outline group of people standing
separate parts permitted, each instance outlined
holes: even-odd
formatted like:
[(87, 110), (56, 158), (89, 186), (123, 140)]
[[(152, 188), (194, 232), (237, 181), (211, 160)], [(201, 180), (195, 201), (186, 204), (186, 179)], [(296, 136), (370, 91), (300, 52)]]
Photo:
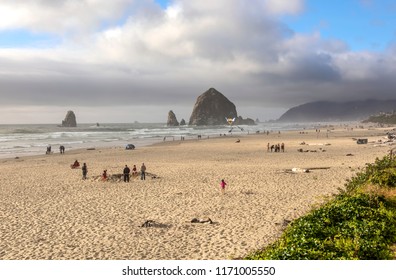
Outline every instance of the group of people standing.
[[(134, 164), (132, 170), (126, 164), (123, 170), (123, 178), (124, 182), (129, 182), (131, 173), (134, 178), (138, 176), (137, 168)], [(144, 163), (143, 162), (140, 168), (140, 174), (141, 180), (145, 180), (146, 171), (146, 167)], [(87, 179), (88, 168), (86, 164), (87, 163), (83, 163), (82, 170), (82, 178), (83, 180)], [(102, 181), (107, 181), (108, 178), (107, 169), (104, 169), (101, 178)]]
[(284, 143), (279, 144), (279, 143), (274, 145), (270, 145), (270, 143), (268, 143), (267, 146), (267, 152), (283, 152), (285, 151), (285, 147)]
[[(123, 170), (123, 178), (124, 182), (129, 182), (130, 178), (131, 170), (126, 164)], [(146, 167), (144, 163), (142, 163), (142, 165), (140, 168), (140, 170), (141, 180), (145, 180), (146, 171)], [(137, 177), (138, 173), (137, 170), (136, 165), (133, 165), (132, 171), (132, 175), (133, 177)]]

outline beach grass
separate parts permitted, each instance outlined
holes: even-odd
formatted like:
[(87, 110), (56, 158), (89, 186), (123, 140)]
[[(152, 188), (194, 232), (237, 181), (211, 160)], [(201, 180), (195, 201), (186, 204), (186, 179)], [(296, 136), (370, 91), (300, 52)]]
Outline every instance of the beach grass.
[(249, 260), (275, 259), (280, 260), (378, 260), (395, 259), (396, 253), (396, 159), (386, 156), (381, 159), (377, 158), (374, 164), (366, 164), (365, 168), (346, 183), (344, 189), (340, 189), (340, 193), (320, 207), (297, 219), (288, 226), (280, 239), (261, 250), (253, 253), (245, 258)]

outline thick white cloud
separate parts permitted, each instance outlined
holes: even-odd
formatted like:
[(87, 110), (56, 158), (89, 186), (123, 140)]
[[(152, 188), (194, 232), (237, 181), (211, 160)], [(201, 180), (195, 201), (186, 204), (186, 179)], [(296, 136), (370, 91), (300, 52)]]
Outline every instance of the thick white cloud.
[[(97, 0), (31, 0), (27, 1), (21, 0), (2, 0), (0, 3), (0, 30), (9, 29), (28, 29), (37, 32), (45, 32), (56, 33), (63, 36), (65, 33), (91, 30), (99, 26), (105, 21), (111, 21), (118, 20), (124, 13), (132, 8), (139, 1), (133, 0), (113, 0), (109, 1)], [(153, 2), (147, 0), (143, 2)]]
[(18, 48), (0, 49), (0, 95), (3, 105), (56, 106), (104, 107), (125, 108), (125, 104), (132, 104), (134, 113), (144, 115), (146, 107), (164, 108), (153, 120), (163, 120), (170, 109), (178, 108), (184, 113), (191, 110), (196, 97), (210, 87), (215, 87), (233, 101), (242, 115), (263, 118), (266, 106), (284, 108), (315, 100), (348, 100), (372, 97), (381, 98), (391, 98), (394, 94), (395, 82), (391, 75), (395, 72), (395, 60), (391, 49), (386, 53), (352, 52), (344, 42), (337, 40), (323, 40), (319, 33), (309, 34), (297, 34), (277, 19), (277, 15), (300, 13), (304, 6), (303, 1), (255, 0), (223, 0), (209, 1), (176, 0), (164, 11), (152, 0), (142, 1), (125, 0), (111, 1), (88, 0), (80, 1), (37, 1), (26, 2), (0, 1), (0, 16), (7, 15), (0, 23), (0, 30), (22, 28), (37, 32), (52, 32), (63, 39), (61, 44), (55, 47), (42, 49)]

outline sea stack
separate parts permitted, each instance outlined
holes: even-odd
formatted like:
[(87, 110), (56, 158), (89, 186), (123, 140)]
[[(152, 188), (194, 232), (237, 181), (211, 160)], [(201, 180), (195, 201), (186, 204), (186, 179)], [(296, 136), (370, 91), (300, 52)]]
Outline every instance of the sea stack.
[(168, 115), (167, 126), (179, 126), (179, 122), (177, 120), (176, 116), (172, 110), (170, 111), (169, 111)]
[(189, 121), (189, 125), (222, 125), (227, 124), (226, 118), (237, 118), (237, 113), (235, 105), (230, 101), (221, 93), (213, 88), (211, 88), (205, 92), (198, 97), (195, 104)]
[(62, 122), (62, 127), (76, 127), (77, 125), (76, 121), (76, 117), (73, 111), (69, 110), (71, 111), (68, 111), (65, 118)]
[(256, 123), (253, 119), (249, 118), (243, 119), (243, 117), (242, 116), (238, 116), (238, 119), (237, 117), (234, 123), (236, 125), (256, 125)]

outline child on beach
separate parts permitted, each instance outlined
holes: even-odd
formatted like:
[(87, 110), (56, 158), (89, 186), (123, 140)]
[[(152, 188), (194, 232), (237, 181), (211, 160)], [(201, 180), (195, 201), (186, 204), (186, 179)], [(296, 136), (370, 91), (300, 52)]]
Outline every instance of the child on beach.
[(227, 184), (226, 183), (224, 180), (225, 179), (222, 179), (220, 184), (221, 190), (221, 192), (224, 196), (225, 192), (225, 188)]
[(107, 179), (107, 170), (104, 170), (102, 176), (102, 181), (106, 181)]
[(69, 166), (73, 169), (79, 168), (80, 164), (77, 159), (76, 161), (75, 159), (75, 162)]
[(136, 178), (138, 174), (137, 171), (136, 165), (133, 165), (132, 173), (132, 177), (135, 178)]

